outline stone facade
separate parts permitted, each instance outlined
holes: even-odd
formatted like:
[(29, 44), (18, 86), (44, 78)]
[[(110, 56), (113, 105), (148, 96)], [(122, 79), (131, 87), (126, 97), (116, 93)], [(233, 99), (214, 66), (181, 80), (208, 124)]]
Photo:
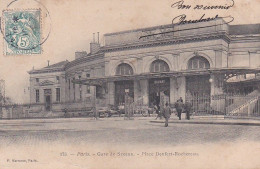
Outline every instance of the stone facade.
[[(60, 88), (60, 102), (71, 102), (75, 101), (90, 102), (88, 98), (92, 96), (96, 93), (102, 94), (106, 104), (116, 104), (116, 100), (120, 99), (115, 94), (119, 86), (117, 86), (116, 81), (133, 81), (133, 97), (134, 101), (142, 100), (142, 104), (147, 105), (152, 105), (151, 98), (156, 97), (151, 92), (151, 79), (160, 79), (160, 73), (165, 73), (164, 78), (169, 79), (169, 89), (165, 92), (171, 104), (181, 97), (185, 100), (189, 87), (194, 91), (192, 77), (199, 76), (207, 82), (209, 89), (205, 94), (214, 95), (223, 93), (222, 86), (224, 79), (225, 71), (238, 70), (259, 70), (260, 66), (260, 24), (250, 25), (226, 25), (223, 20), (218, 19), (213, 21), (193, 24), (177, 25), (167, 25), (142, 29), (112, 33), (104, 35), (105, 45), (100, 47), (96, 42), (91, 42), (92, 50), (89, 54), (82, 54), (77, 53), (76, 59), (70, 62), (61, 62), (61, 64), (53, 65), (42, 69), (30, 71), (31, 99), (31, 103), (35, 103), (36, 94), (35, 90), (40, 89), (40, 102), (44, 103), (44, 89), (53, 89)], [(97, 92), (96, 86), (89, 86), (78, 83), (74, 83), (75, 81), (83, 82), (91, 78), (94, 82), (101, 78), (106, 87)], [(160, 61), (162, 65), (166, 63), (167, 72), (159, 71), (152, 72), (151, 65), (156, 61)], [(132, 69), (131, 71), (121, 70), (117, 68), (123, 63), (129, 65)], [(55, 93), (52, 92), (52, 100), (55, 100)], [(60, 77), (59, 82), (54, 79), (58, 76)], [(40, 79), (40, 82), (36, 82), (36, 78)], [(118, 74), (120, 71), (127, 74)], [(164, 89), (158, 89), (161, 93)], [(250, 31), (245, 31), (248, 27)], [(115, 79), (114, 77), (123, 77)], [(190, 61), (195, 58), (194, 62)], [(161, 83), (157, 81), (153, 83)], [(202, 60), (195, 60), (197, 58)]]

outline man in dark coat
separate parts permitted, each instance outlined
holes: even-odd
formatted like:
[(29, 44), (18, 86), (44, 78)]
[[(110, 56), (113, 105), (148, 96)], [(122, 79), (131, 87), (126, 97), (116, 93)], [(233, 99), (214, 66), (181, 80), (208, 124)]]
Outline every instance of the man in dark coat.
[(168, 103), (166, 102), (165, 106), (167, 106), (163, 108), (163, 112), (162, 112), (165, 119), (165, 127), (168, 127), (168, 121), (171, 115), (171, 108), (170, 108)]
[(183, 100), (181, 96), (177, 101), (178, 102), (179, 100), (182, 104), (183, 102)]
[(186, 114), (187, 121), (188, 120), (190, 120), (190, 114), (192, 106), (192, 105), (187, 99), (184, 106), (184, 107)]
[(175, 102), (175, 107), (178, 114), (179, 120), (181, 120), (181, 114), (183, 110), (183, 104), (181, 100), (177, 100), (176, 104)]

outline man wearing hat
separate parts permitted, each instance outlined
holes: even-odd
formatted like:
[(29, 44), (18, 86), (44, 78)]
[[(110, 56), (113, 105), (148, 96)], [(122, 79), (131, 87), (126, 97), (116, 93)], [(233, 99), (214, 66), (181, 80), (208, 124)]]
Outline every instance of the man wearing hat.
[(168, 121), (171, 115), (171, 107), (170, 109), (169, 105), (167, 101), (165, 105), (167, 107), (163, 108), (163, 115), (165, 119), (165, 127), (168, 127)]

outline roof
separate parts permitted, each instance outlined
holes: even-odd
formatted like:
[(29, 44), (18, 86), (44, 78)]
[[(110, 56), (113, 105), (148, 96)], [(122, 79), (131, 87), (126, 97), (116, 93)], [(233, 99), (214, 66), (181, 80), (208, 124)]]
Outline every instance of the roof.
[(43, 68), (43, 69), (46, 68), (53, 68), (62, 67), (66, 65), (69, 61), (67, 59), (66, 61), (62, 61), (48, 66)]
[(62, 61), (48, 66), (40, 69), (34, 69), (28, 72), (30, 74), (45, 73), (52, 72), (63, 71), (67, 63), (69, 63), (69, 62), (67, 59), (66, 61)]
[(242, 25), (230, 25), (229, 27), (229, 31), (230, 35), (239, 35), (254, 34), (260, 34), (260, 24), (244, 24)]

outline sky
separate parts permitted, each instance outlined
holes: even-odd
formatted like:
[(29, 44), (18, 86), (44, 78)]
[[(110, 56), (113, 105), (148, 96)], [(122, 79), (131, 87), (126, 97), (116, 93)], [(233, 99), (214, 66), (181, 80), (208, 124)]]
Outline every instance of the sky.
[[(260, 23), (260, 0), (234, 0), (234, 6), (227, 10), (200, 10), (171, 8), (171, 6), (180, 0), (90, 0), (39, 0), (42, 5), (49, 11), (49, 15), (43, 23), (43, 34), (46, 35), (47, 30), (51, 30), (48, 38), (42, 46), (43, 54), (8, 56), (4, 55), (4, 50), (3, 46), (4, 42), (2, 33), (0, 40), (0, 79), (5, 79), (6, 91), (6, 96), (11, 97), (15, 102), (20, 103), (26, 102), (26, 96), (29, 92), (24, 92), (24, 89), (28, 89), (29, 85), (29, 76), (27, 72), (33, 68), (38, 69), (47, 66), (47, 59), (52, 64), (65, 60), (73, 61), (75, 51), (85, 51), (89, 52), (89, 44), (93, 38), (93, 33), (100, 32), (101, 43), (103, 43), (103, 34), (107, 33), (161, 25), (170, 24), (173, 18), (182, 14), (186, 14), (188, 19), (199, 19), (204, 13), (206, 17), (214, 17), (217, 15), (224, 17), (230, 15), (234, 17), (234, 21), (230, 24), (247, 24)], [(206, 0), (184, 0), (184, 4), (194, 6), (197, 4), (206, 5), (227, 5), (232, 4), (232, 0), (222, 0), (218, 1)], [(12, 8), (17, 2), (16, 8), (26, 9), (38, 3), (34, 0), (19, 0), (14, 2)], [(7, 9), (7, 5), (12, 0), (4, 0), (0, 2), (0, 11)]]

